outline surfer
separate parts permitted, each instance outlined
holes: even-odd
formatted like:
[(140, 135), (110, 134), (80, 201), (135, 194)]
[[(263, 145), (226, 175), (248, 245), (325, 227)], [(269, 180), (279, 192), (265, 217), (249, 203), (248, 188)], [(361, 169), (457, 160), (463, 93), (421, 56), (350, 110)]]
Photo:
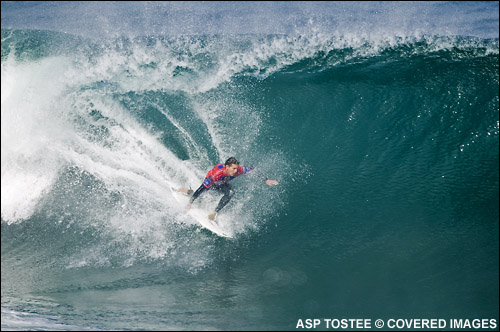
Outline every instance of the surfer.
[[(176, 190), (187, 195), (192, 195), (186, 209), (190, 209), (193, 202), (196, 199), (204, 192), (208, 190), (216, 190), (224, 194), (220, 200), (218, 205), (215, 209), (215, 211), (208, 216), (210, 220), (214, 220), (220, 210), (227, 205), (233, 195), (233, 190), (228, 182), (233, 179), (241, 175), (252, 171), (251, 167), (244, 166), (240, 166), (238, 161), (234, 157), (230, 157), (224, 164), (221, 163), (212, 168), (207, 174), (205, 179), (198, 189), (193, 194), (193, 190), (185, 188), (180, 188)], [(265, 180), (265, 183), (270, 186), (278, 185), (277, 181), (268, 179), (268, 178), (256, 172), (258, 176)]]

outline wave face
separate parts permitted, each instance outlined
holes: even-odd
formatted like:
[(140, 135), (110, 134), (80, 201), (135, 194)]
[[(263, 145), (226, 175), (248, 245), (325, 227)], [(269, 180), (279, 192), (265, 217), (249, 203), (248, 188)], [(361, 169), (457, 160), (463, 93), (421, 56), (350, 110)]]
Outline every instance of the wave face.
[[(54, 316), (68, 326), (110, 329), (216, 328), (265, 329), (292, 329), (303, 315), (318, 317), (343, 314), (347, 317), (408, 314), (420, 317), (435, 313), (456, 318), (498, 317), (499, 122), (498, 39), (431, 35), (374, 38), (317, 33), (305, 35), (260, 34), (153, 37), (124, 37), (95, 40), (50, 31), (2, 29), (1, 198), (2, 238), (2, 308), (2, 312), (31, 312), (44, 321)], [(237, 236), (228, 242), (198, 228), (171, 197), (170, 185), (198, 187), (208, 169), (232, 155), (281, 183), (271, 189), (250, 175), (233, 180), (236, 195), (220, 218)], [(450, 299), (458, 297), (472, 299), (467, 305)], [(208, 197), (209, 204), (216, 204), (218, 197)]]

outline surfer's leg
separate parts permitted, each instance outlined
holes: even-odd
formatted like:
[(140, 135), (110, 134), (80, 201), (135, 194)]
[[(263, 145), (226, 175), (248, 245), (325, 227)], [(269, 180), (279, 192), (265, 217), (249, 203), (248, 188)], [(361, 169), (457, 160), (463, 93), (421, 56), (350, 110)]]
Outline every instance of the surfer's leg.
[(189, 201), (189, 204), (193, 203), (194, 200), (202, 193), (207, 190), (208, 190), (202, 183), (199, 188), (194, 192)]
[(225, 183), (217, 189), (223, 192), (225, 194), (224, 195), (220, 200), (218, 205), (215, 210), (218, 213), (223, 207), (227, 205), (234, 194), (234, 193), (231, 187), (228, 183)]

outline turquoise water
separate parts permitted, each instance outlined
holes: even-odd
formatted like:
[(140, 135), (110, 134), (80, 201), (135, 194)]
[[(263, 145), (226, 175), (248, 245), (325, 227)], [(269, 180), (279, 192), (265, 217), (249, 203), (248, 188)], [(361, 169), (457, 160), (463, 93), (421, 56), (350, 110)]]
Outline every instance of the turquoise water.
[[(2, 28), (2, 329), (279, 330), (296, 329), (298, 319), (315, 318), (417, 318), (498, 319), (499, 121), (498, 38), (450, 35), (409, 34), (381, 35), (308, 33), (160, 35), (98, 38), (34, 29)], [(281, 182), (278, 187), (266, 187), (259, 178), (247, 174), (231, 182), (237, 193), (220, 216), (220, 222), (235, 234), (234, 239), (218, 238), (189, 219), (171, 196), (169, 185), (198, 187), (209, 168), (231, 156)]]

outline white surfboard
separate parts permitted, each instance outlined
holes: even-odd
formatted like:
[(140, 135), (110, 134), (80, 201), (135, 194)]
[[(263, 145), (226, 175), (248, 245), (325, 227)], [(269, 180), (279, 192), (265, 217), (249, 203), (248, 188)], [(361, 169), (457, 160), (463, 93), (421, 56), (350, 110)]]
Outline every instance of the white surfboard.
[[(186, 213), (194, 219), (203, 227), (220, 236), (229, 238), (233, 237), (229, 232), (225, 230), (218, 224), (216, 222), (209, 219), (208, 216), (211, 212), (199, 208), (191, 207)], [(183, 193), (179, 192), (174, 188), (170, 187), (173, 196), (180, 204), (183, 209), (189, 203), (189, 197)]]

